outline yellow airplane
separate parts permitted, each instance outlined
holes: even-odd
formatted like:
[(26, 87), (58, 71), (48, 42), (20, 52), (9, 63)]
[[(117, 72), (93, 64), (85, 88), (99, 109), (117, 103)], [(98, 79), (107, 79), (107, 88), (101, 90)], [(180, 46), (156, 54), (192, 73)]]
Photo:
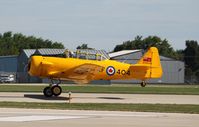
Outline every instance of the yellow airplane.
[(115, 80), (138, 79), (142, 81), (141, 84), (142, 87), (145, 87), (147, 79), (156, 78), (160, 78), (162, 75), (162, 69), (161, 65), (158, 51), (156, 47), (151, 47), (136, 64), (131, 64), (120, 62), (114, 60), (106, 59), (106, 57), (101, 54), (94, 54), (82, 53), (77, 51), (75, 55), (71, 52), (67, 50), (65, 52), (65, 56), (61, 58), (61, 57), (44, 56), (38, 55), (34, 55), (30, 58), (28, 66), (28, 73), (33, 76), (37, 76), (43, 78), (47, 78), (51, 79), (52, 83), (48, 87), (44, 88), (43, 92), (45, 96), (49, 97), (53, 96), (59, 96), (62, 91), (61, 87), (59, 86), (60, 82), (53, 85), (53, 80), (71, 80), (77, 83), (84, 83), (82, 84), (88, 83), (93, 80)]

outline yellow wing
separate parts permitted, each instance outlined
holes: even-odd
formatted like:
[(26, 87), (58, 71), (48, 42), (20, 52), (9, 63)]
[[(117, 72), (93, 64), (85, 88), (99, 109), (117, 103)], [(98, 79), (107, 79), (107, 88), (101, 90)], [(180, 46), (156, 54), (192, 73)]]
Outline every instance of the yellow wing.
[(66, 71), (53, 71), (48, 73), (49, 77), (57, 77), (57, 76), (61, 78), (59, 79), (71, 80), (77, 83), (87, 83), (93, 79), (97, 73), (98, 73), (105, 68), (102, 66), (101, 66), (94, 64), (84, 64), (79, 66)]
[(93, 80), (93, 79), (97, 73), (99, 73), (104, 67), (98, 65), (92, 64), (84, 64), (80, 66), (74, 69), (73, 69), (72, 73), (68, 76), (68, 78), (73, 79), (75, 80), (72, 80), (78, 83), (87, 83), (92, 80)]

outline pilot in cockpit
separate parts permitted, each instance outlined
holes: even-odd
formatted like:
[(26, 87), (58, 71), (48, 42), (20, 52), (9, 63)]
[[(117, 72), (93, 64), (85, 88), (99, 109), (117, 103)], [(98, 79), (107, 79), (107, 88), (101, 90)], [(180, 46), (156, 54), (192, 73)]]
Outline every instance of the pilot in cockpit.
[(64, 53), (65, 57), (68, 58), (75, 58), (75, 53), (74, 52), (67, 49), (66, 49)]

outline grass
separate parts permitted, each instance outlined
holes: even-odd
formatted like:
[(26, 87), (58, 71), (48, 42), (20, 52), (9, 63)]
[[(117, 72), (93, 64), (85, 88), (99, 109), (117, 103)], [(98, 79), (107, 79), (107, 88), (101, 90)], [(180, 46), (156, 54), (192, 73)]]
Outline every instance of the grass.
[(7, 108), (25, 108), (44, 109), (53, 109), (72, 110), (90, 110), (117, 111), (123, 111), (142, 112), (157, 112), (176, 113), (184, 113), (199, 114), (199, 105), (191, 105), (165, 104), (118, 104), (100, 103), (71, 103), (73, 104), (65, 103), (45, 103), (27, 102), (0, 102), (0, 107), (2, 108), (6, 107)]
[[(123, 85), (125, 86), (119, 85), (89, 85), (85, 86), (69, 85), (68, 86), (62, 85), (63, 92), (67, 92), (70, 91), (76, 93), (115, 93), (134, 94), (168, 94), (187, 95), (199, 95), (199, 86), (187, 86), (179, 85), (181, 86), (174, 85), (176, 86), (169, 85), (163, 86), (165, 85), (159, 86), (161, 85), (149, 85), (143, 88), (137, 85)], [(0, 92), (42, 92), (42, 91), (46, 85), (0, 85)]]

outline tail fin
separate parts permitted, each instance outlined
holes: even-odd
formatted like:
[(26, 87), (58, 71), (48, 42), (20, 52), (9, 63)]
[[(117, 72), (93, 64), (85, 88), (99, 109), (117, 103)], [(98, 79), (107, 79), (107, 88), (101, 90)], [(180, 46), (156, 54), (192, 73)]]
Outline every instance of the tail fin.
[(153, 78), (160, 78), (162, 75), (162, 69), (159, 56), (158, 49), (155, 47), (151, 47), (138, 62), (130, 67), (131, 71), (133, 72), (133, 76), (134, 78), (143, 80)]

